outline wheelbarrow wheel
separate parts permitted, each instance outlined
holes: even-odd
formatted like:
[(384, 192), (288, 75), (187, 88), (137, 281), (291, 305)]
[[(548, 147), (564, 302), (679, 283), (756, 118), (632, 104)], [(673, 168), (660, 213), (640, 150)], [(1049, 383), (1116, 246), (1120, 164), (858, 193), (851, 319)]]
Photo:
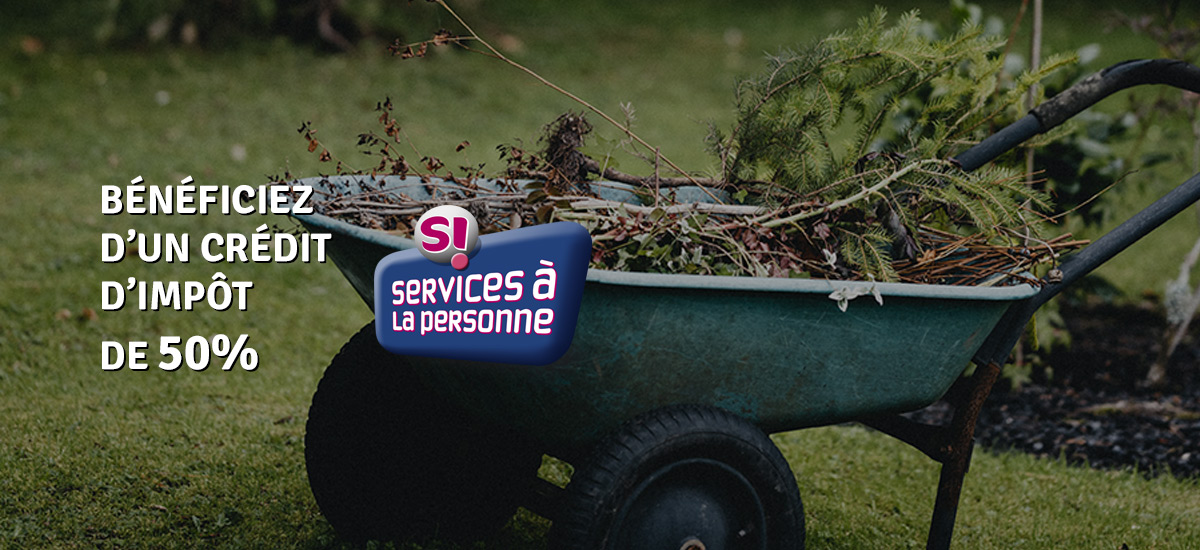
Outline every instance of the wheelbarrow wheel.
[(332, 361), (314, 394), (306, 428), (305, 455), (310, 486), (318, 506), (340, 536), (352, 540), (421, 540), (435, 537), (442, 540), (469, 541), (491, 536), (514, 514), (521, 491), (540, 467), (541, 453), (515, 435), (484, 426), (464, 412), (429, 393), (403, 358), (388, 352), (377, 343), (372, 322), (351, 338)]
[(598, 445), (591, 459), (576, 471), (565, 492), (562, 516), (551, 526), (550, 547), (557, 550), (611, 550), (635, 548), (647, 550), (719, 550), (746, 549), (791, 550), (803, 548), (805, 535), (802, 503), (791, 469), (771, 440), (753, 424), (724, 410), (705, 406), (671, 406), (635, 418)]

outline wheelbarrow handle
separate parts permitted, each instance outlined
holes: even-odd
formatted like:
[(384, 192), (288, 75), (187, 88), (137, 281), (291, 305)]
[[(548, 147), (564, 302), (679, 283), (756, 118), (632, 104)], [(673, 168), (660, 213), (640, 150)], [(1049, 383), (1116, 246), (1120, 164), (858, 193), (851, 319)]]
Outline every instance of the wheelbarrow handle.
[[(995, 363), (1002, 364), (1018, 340), (1024, 328), (1037, 309), (1075, 281), (1083, 277), (1200, 199), (1200, 174), (1196, 174), (1156, 201), (1086, 247), (1065, 259), (1061, 265), (1055, 280), (1045, 281), (1038, 293), (1010, 308), (989, 335), (973, 360), (979, 364)], [(1200, 68), (1181, 61), (1160, 59), (1129, 61), (1115, 65), (1089, 77), (1035, 108), (1027, 116), (957, 157), (967, 170), (975, 168), (1035, 134), (1046, 131), (1116, 91), (1140, 84), (1165, 84), (1200, 93)], [(1005, 133), (1002, 141), (988, 143)]]
[(1200, 94), (1200, 68), (1185, 62), (1171, 59), (1155, 59), (1151, 60), (1134, 60), (1118, 63), (1088, 77), (1034, 108), (1023, 118), (999, 131), (955, 158), (965, 170), (973, 170), (983, 165), (1035, 135), (1046, 132), (1117, 91), (1143, 84), (1165, 84)]

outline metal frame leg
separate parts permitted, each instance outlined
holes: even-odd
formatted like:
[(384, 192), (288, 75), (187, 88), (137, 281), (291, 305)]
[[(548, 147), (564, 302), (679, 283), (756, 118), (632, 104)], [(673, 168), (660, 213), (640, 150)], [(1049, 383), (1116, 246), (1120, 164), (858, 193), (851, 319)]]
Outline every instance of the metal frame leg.
[(970, 379), (963, 379), (945, 397), (955, 408), (951, 423), (942, 426), (922, 424), (897, 415), (864, 419), (862, 423), (911, 445), (942, 465), (934, 508), (926, 546), (927, 550), (947, 550), (950, 545), (964, 478), (968, 470), (972, 454), (975, 428), (979, 413), (1002, 369), (997, 363), (991, 362), (977, 367)]
[(955, 411), (949, 427), (945, 460), (942, 465), (935, 504), (926, 546), (927, 550), (949, 550), (964, 478), (969, 468), (974, 442), (974, 432), (979, 413), (1002, 369), (997, 363), (988, 363), (977, 368), (973, 376), (970, 390), (961, 403), (955, 403)]

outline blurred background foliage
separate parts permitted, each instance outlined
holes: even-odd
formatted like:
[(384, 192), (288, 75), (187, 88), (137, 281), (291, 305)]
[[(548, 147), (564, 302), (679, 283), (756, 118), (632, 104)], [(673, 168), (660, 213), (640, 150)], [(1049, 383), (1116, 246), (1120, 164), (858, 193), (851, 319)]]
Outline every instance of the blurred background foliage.
[[(348, 44), (331, 44), (318, 34), (318, 26), (327, 23), (351, 45), (365, 38), (419, 40), (448, 23), (446, 15), (423, 0), (70, 0), (52, 3), (36, 0), (6, 0), (0, 30), (10, 36), (25, 36), (62, 49), (91, 50), (98, 48), (144, 48), (177, 44), (198, 45), (211, 50), (282, 37), (339, 50)], [(813, 11), (812, 2), (787, 2), (783, 0), (744, 0), (736, 3), (700, 0), (698, 9), (688, 9), (688, 2), (645, 3), (628, 0), (572, 2), (570, 7), (551, 0), (462, 0), (453, 3), (457, 11), (478, 22), (536, 17), (536, 13), (586, 13), (597, 10), (631, 22), (646, 21), (645, 15), (669, 13), (680, 27), (661, 27), (661, 33), (672, 34), (691, 24), (712, 24), (712, 12), (754, 10), (774, 13), (789, 5), (801, 12), (820, 16), (841, 9), (865, 15), (873, 4), (886, 5), (894, 14), (911, 9), (921, 9), (930, 25), (946, 24), (951, 28), (964, 19), (980, 23), (988, 34), (1008, 34), (1022, 1), (1018, 0), (980, 0), (976, 2), (932, 0), (853, 2), (839, 6), (821, 6), (820, 15)], [(1196, 7), (1178, 0), (1133, 3), (1110, 0), (1060, 0), (1047, 8), (1056, 13), (1078, 13), (1077, 20), (1055, 28), (1053, 24), (1046, 29), (1047, 42), (1054, 44), (1087, 28), (1098, 39), (1116, 27), (1129, 27), (1164, 45), (1164, 53), (1183, 58), (1195, 47), (1181, 32), (1190, 25), (1195, 28)], [(830, 22), (827, 17), (810, 21), (815, 26), (827, 27)], [(1014, 47), (1013, 54), (1025, 50), (1025, 40)], [(797, 36), (811, 36), (809, 31), (795, 30)]]
[(220, 49), (245, 45), (250, 42), (281, 37), (328, 51), (349, 50), (364, 38), (379, 36), (389, 40), (415, 28), (425, 34), (435, 14), (432, 10), (406, 9), (407, 1), (370, 0), (75, 0), (53, 3), (30, 0), (7, 1), (5, 26), (9, 31), (52, 42), (56, 47), (74, 49), (110, 48), (137, 48), (177, 45), (192, 45), (209, 49)]
[[(440, 8), (422, 0), (71, 0), (52, 4), (36, 0), (8, 0), (0, 18), (0, 52), (24, 75), (0, 79), (0, 126), (4, 124), (3, 102), (20, 96), (49, 64), (102, 65), (92, 75), (97, 84), (126, 72), (186, 67), (204, 57), (251, 71), (242, 54), (261, 55), (288, 66), (309, 63), (304, 55), (341, 59), (366, 77), (345, 82), (356, 88), (373, 88), (371, 101), (355, 95), (354, 105), (298, 107), (280, 103), (277, 115), (299, 122), (314, 115), (323, 126), (322, 142), (350, 141), (368, 122), (353, 130), (319, 121), (328, 113), (356, 109), (364, 113), (386, 94), (406, 94), (408, 131), (435, 155), (467, 138), (485, 150), (493, 145), (483, 138), (529, 136), (555, 116), (548, 95), (496, 81), (504, 67), (473, 73), (488, 63), (447, 58), (466, 55), (438, 55), (390, 69), (404, 75), (379, 81), (386, 43), (420, 41), (452, 23)], [(760, 68), (762, 55), (848, 27), (877, 3), (889, 6), (893, 17), (908, 9), (920, 9), (929, 36), (945, 35), (965, 20), (979, 24), (988, 34), (1012, 37), (1005, 68), (1012, 75), (1030, 66), (1030, 14), (1022, 12), (1022, 0), (913, 0), (905, 2), (850, 1), (834, 6), (776, 0), (661, 2), (583, 0), (566, 5), (552, 0), (459, 0), (453, 6), (504, 51), (613, 111), (618, 103), (636, 102), (638, 127), (691, 170), (706, 169), (701, 137), (706, 120), (721, 124), (732, 116), (732, 81)], [(1197, 98), (1170, 88), (1144, 88), (1125, 93), (1071, 120), (1071, 131), (1036, 149), (1036, 168), (1061, 209), (1073, 211), (1062, 229), (1093, 239), (1190, 175), (1200, 154)], [(1051, 96), (1098, 69), (1127, 58), (1165, 56), (1196, 62), (1200, 52), (1200, 6), (1179, 0), (1133, 3), (1110, 0), (1057, 0), (1047, 5), (1045, 53), (1075, 52), (1080, 62), (1045, 81), (1041, 96)], [(1106, 265), (1087, 286), (1086, 299), (1148, 300), (1161, 305), (1169, 298), (1166, 288), (1198, 230), (1194, 220), (1174, 220), (1169, 235), (1136, 246), (1138, 261)], [(1053, 309), (1048, 309), (1037, 341), (1045, 346), (1069, 341)], [(288, 163), (289, 170), (303, 176), (331, 167)], [(593, 144), (613, 143), (620, 137), (598, 131)], [(449, 110), (454, 101), (476, 101), (475, 109)], [(277, 150), (272, 166), (279, 167), (292, 151)], [(1197, 293), (1174, 292), (1175, 302), (1186, 303)], [(480, 112), (503, 114), (480, 122), (469, 117)], [(1091, 198), (1117, 181), (1123, 182), (1097, 200)], [(637, 159), (624, 159), (628, 171), (636, 171)]]
[[(699, 133), (704, 120), (727, 121), (727, 115), (712, 116), (732, 104), (731, 81), (761, 67), (760, 55), (847, 27), (878, 3), (889, 6), (894, 16), (907, 9), (921, 9), (930, 36), (947, 33), (965, 19), (978, 23), (990, 34), (1013, 37), (1007, 56), (1007, 69), (1011, 74), (1028, 67), (1030, 16), (1022, 11), (1022, 0), (913, 0), (906, 2), (853, 1), (815, 10), (811, 3), (776, 0), (656, 2), (582, 0), (567, 6), (552, 0), (460, 0), (454, 7), (507, 53), (518, 56), (553, 80), (561, 76), (569, 83), (588, 82), (586, 94), (604, 96), (604, 82), (630, 78), (638, 88), (621, 90), (619, 101), (636, 101), (642, 127), (658, 123), (648, 111), (660, 102), (704, 108), (686, 113), (668, 109), (659, 117), (690, 120)], [(170, 53), (172, 65), (180, 62), (176, 52), (255, 52), (276, 56), (280, 48), (300, 48), (321, 55), (333, 54), (373, 71), (386, 43), (422, 41), (440, 28), (453, 26), (442, 9), (421, 0), (70, 0), (51, 4), (37, 0), (7, 0), (0, 21), (0, 49), (21, 71), (66, 57)], [(1196, 98), (1172, 89), (1145, 88), (1112, 99), (1071, 121), (1074, 132), (1037, 150), (1037, 166), (1062, 209), (1077, 209), (1065, 227), (1085, 235), (1122, 219), (1189, 174), (1197, 152)], [(1105, 65), (1133, 57), (1167, 56), (1195, 62), (1200, 52), (1200, 6), (1179, 0), (1133, 3), (1110, 0), (1058, 0), (1048, 5), (1045, 52), (1076, 52), (1080, 63), (1045, 82), (1043, 96), (1050, 96)], [(1099, 200), (1087, 201), (1099, 191), (1139, 170), (1142, 175)], [(441, 74), (416, 73), (433, 85), (459, 85), (443, 75), (462, 67), (451, 65)], [(22, 85), (18, 77), (8, 89), (0, 88), (0, 100), (19, 95)], [(536, 110), (542, 107), (510, 102), (497, 112)], [(598, 40), (592, 29), (600, 21), (610, 31)], [(1158, 282), (1131, 290), (1158, 292)], [(453, 135), (448, 144), (475, 137)], [(317, 113), (295, 112), (296, 121)], [(696, 97), (683, 102), (672, 100), (682, 94)], [(708, 98), (726, 96), (724, 107)], [(661, 70), (665, 75), (628, 73)], [(672, 157), (703, 157), (672, 152)], [(677, 145), (663, 142), (664, 153)], [(684, 141), (665, 128), (675, 142)], [(419, 135), (422, 121), (413, 121)]]

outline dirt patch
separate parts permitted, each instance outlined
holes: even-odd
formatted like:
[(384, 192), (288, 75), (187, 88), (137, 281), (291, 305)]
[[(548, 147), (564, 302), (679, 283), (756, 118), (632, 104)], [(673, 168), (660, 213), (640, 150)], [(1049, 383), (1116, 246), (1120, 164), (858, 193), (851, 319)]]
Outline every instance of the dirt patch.
[[(1148, 307), (1103, 305), (1068, 305), (1061, 312), (1074, 341), (1069, 349), (1060, 349), (1046, 355), (1047, 363), (1054, 367), (1051, 378), (1035, 371), (1034, 382), (1012, 391), (994, 390), (981, 412), (975, 439), (986, 448), (998, 451), (1011, 449), (1098, 468), (1134, 469), (1148, 476), (1168, 474), (1186, 478), (1200, 477), (1200, 343), (1189, 336), (1176, 352), (1169, 366), (1169, 382), (1163, 390), (1151, 390), (1138, 386), (1158, 352), (1165, 325), (1162, 314)], [(921, 421), (946, 423), (951, 410), (941, 403), (916, 414)]]

